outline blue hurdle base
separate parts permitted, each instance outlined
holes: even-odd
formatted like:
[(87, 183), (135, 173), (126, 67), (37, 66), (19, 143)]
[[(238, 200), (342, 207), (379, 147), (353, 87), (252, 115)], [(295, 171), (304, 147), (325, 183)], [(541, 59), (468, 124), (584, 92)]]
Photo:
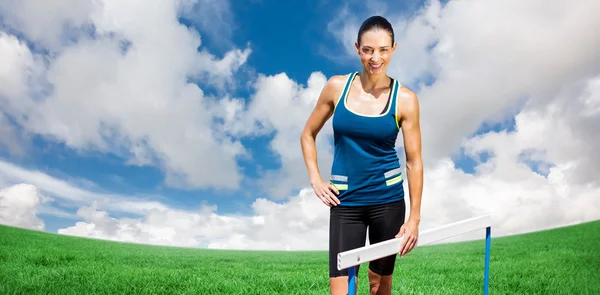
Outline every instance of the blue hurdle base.
[(357, 278), (356, 268), (357, 267), (353, 266), (348, 269), (348, 295), (356, 295), (356, 276)]
[(490, 255), (491, 237), (491, 227), (487, 227), (486, 230), (486, 244), (485, 255), (484, 276), (484, 294), (487, 295), (488, 293), (489, 272)]

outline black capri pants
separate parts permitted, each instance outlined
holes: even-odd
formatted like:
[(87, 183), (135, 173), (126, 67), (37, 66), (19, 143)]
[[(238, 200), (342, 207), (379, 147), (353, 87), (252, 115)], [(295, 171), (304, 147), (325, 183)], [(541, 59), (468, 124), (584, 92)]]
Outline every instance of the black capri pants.
[[(365, 246), (366, 242), (367, 229), (368, 227), (369, 241), (372, 244), (395, 238), (404, 222), (406, 211), (405, 201), (403, 200), (385, 204), (366, 206), (334, 206), (330, 208), (329, 249), (329, 277), (348, 276), (348, 268), (340, 271), (337, 268), (337, 257), (338, 253)], [(393, 274), (397, 254), (396, 254), (369, 262), (369, 269), (375, 273), (384, 276)], [(357, 275), (360, 267), (356, 266)]]

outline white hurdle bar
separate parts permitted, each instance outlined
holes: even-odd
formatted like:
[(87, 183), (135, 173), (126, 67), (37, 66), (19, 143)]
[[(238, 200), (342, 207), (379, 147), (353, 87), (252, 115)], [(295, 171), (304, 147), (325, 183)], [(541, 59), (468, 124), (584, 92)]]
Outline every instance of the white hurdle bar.
[[(418, 239), (414, 248), (427, 244), (446, 239), (469, 232), (486, 228), (486, 242), (484, 272), (484, 294), (488, 295), (489, 267), (491, 236), (491, 217), (489, 213), (485, 215), (479, 216), (456, 222), (440, 227), (419, 232)], [(366, 262), (389, 256), (398, 253), (402, 242), (402, 238), (394, 238), (389, 240), (346, 251), (338, 254), (338, 261), (337, 266), (338, 270), (348, 269), (348, 295), (356, 295), (356, 266)]]

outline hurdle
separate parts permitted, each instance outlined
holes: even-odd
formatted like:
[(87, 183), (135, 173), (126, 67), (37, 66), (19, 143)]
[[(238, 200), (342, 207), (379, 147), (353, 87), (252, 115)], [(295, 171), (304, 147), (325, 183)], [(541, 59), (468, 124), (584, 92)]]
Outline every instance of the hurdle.
[[(420, 246), (449, 238), (469, 232), (486, 228), (486, 235), (484, 265), (484, 294), (488, 295), (489, 268), (491, 237), (491, 218), (490, 214), (483, 215), (448, 224), (443, 226), (419, 232), (417, 243), (413, 249)], [(337, 270), (348, 269), (348, 295), (356, 295), (357, 289), (356, 283), (357, 269), (357, 265), (398, 253), (402, 242), (402, 238), (394, 238), (389, 240), (373, 244), (339, 253), (337, 259)]]

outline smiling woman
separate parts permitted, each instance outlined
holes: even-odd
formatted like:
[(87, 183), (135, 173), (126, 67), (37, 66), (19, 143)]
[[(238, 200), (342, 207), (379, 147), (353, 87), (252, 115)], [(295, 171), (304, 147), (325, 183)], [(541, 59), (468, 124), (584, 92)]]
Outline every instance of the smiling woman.
[[(387, 75), (386, 70), (396, 48), (393, 28), (387, 20), (380, 16), (373, 16), (364, 21), (359, 30), (355, 47), (363, 67), (362, 71), (331, 77), (322, 91), (316, 105), (305, 126), (301, 138), (302, 151), (312, 186), (317, 197), (330, 208), (329, 245), (330, 275), (330, 290), (332, 294), (348, 294), (348, 270), (337, 271), (337, 253), (364, 246), (368, 227), (370, 243), (376, 243), (396, 237), (404, 237), (399, 253), (403, 256), (412, 250), (417, 240), (423, 179), (418, 101), (415, 94)], [(315, 142), (317, 135), (327, 120), (332, 117), (334, 136), (334, 157), (330, 181), (326, 182), (322, 179), (317, 163)], [(397, 254), (370, 262), (368, 274), (371, 294), (390, 294), (393, 271)], [(394, 145), (402, 127), (406, 158), (406, 164), (411, 203), (409, 219), (405, 224), (405, 207), (402, 172)]]

